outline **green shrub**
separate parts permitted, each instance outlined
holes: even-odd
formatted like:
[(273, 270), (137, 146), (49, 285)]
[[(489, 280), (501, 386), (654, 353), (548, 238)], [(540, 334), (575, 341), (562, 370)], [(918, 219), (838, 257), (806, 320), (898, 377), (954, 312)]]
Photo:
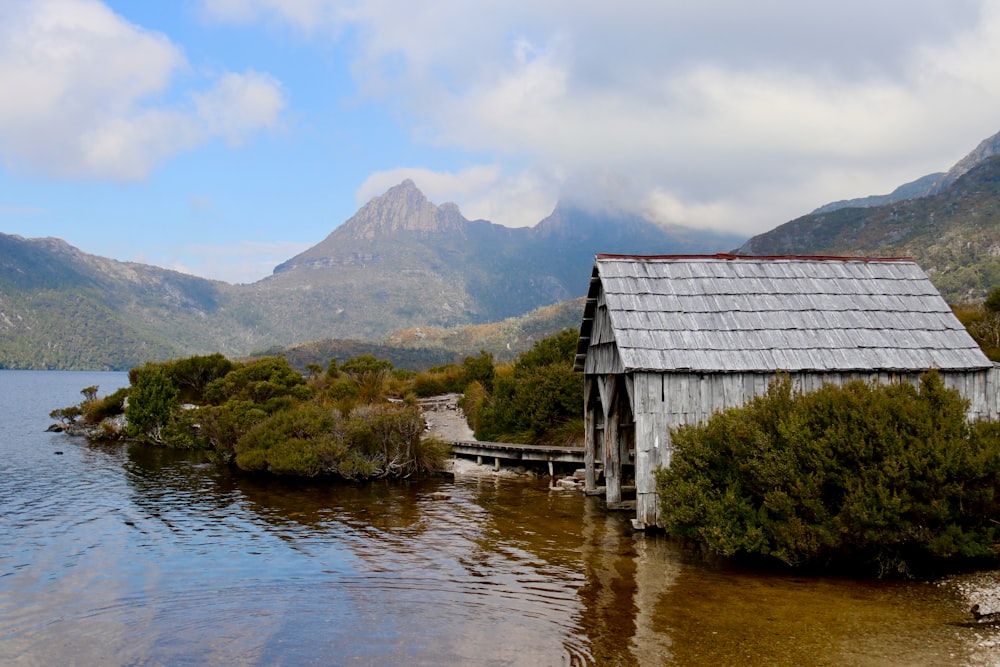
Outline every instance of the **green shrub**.
[(481, 432), (481, 426), (480, 415), (482, 414), (483, 408), (488, 398), (485, 388), (478, 382), (471, 382), (466, 388), (464, 393), (459, 402), (459, 406), (466, 416), (469, 425), (473, 432)]
[(460, 393), (465, 390), (467, 382), (465, 369), (455, 364), (433, 368), (417, 374), (412, 381), (411, 388), (413, 393), (421, 397), (432, 396), (449, 393)]
[(167, 424), (178, 405), (178, 391), (161, 365), (151, 363), (130, 372), (130, 378), (134, 377), (129, 393), (129, 402), (125, 412), (128, 423), (128, 433), (130, 437), (162, 443), (161, 428)]
[(567, 362), (539, 366), (516, 367), (510, 376), (498, 375), (494, 380), (494, 390), (476, 414), (474, 420), (479, 426), (476, 432), (477, 438), (486, 440), (550, 444), (559, 437), (552, 433), (560, 431), (566, 422), (582, 418), (583, 379)]
[(452, 447), (450, 443), (437, 436), (431, 436), (424, 438), (417, 438), (414, 444), (411, 466), (414, 472), (427, 473), (433, 473), (441, 470), (446, 459), (451, 456)]
[(967, 424), (965, 403), (956, 391), (946, 389), (936, 372), (929, 372), (918, 389), (909, 384), (874, 386), (857, 380), (841, 388), (830, 385), (808, 395), (794, 395), (788, 377), (776, 379), (766, 394), (741, 407), (716, 414), (706, 424), (680, 427), (673, 432), (674, 453), (669, 468), (656, 472), (663, 525), (671, 534), (697, 541), (721, 555), (760, 557), (793, 566), (810, 567), (846, 565), (881, 575), (905, 574), (950, 564), (995, 558), (999, 534), (993, 518), (1000, 512), (1000, 426), (988, 423)]
[(203, 394), (208, 385), (214, 381), (225, 376), (238, 366), (218, 352), (207, 356), (193, 356), (166, 363), (165, 369), (178, 391), (180, 400), (189, 403), (199, 403), (203, 401)]
[(83, 413), (81, 406), (70, 406), (65, 408), (60, 408), (52, 410), (49, 414), (49, 418), (57, 419), (64, 424), (73, 424)]
[(465, 373), (465, 379), (466, 383), (477, 382), (487, 391), (492, 391), (495, 372), (494, 356), (484, 350), (480, 350), (480, 354), (475, 357), (466, 357), (463, 362), (463, 369)]
[[(467, 392), (464, 407), (478, 439), (537, 444), (564, 444), (567, 423), (582, 419), (583, 407), (583, 376), (573, 370), (578, 333), (568, 328), (559, 334), (542, 340), (518, 358), (510, 372), (501, 369), (483, 378), (493, 386), (490, 391), (482, 381), (469, 385), (476, 388), (474, 392)], [(479, 361), (472, 365), (478, 368)]]
[(207, 406), (199, 408), (197, 412), (201, 436), (209, 447), (214, 450), (218, 458), (224, 461), (231, 460), (235, 455), (236, 443), (250, 430), (268, 417), (268, 413), (251, 401), (234, 400), (227, 401), (223, 406)]
[(175, 410), (170, 420), (161, 428), (161, 438), (164, 445), (178, 449), (202, 449), (210, 447), (210, 443), (202, 436), (201, 425), (201, 410), (189, 406)]
[(235, 448), (235, 462), (241, 469), (249, 471), (266, 471), (279, 475), (314, 476), (322, 472), (331, 472), (345, 452), (343, 438), (337, 433), (340, 419), (337, 413), (314, 404), (305, 404), (294, 409), (279, 412), (258, 423), (239, 439)]
[(246, 400), (262, 404), (275, 397), (290, 397), (300, 400), (308, 400), (313, 394), (313, 390), (308, 386), (304, 377), (289, 366), (287, 361), (280, 357), (264, 357), (246, 365), (237, 367), (224, 376), (211, 381), (204, 390), (204, 398), (206, 402), (216, 405), (221, 405), (231, 399)]
[(425, 426), (418, 408), (407, 406), (377, 405), (361, 405), (349, 415), (347, 426), (348, 448), (360, 453), (373, 463), (373, 472), (368, 476), (404, 476), (417, 471), (415, 464), (415, 453)]
[(345, 361), (340, 367), (340, 371), (348, 377), (356, 387), (356, 398), (363, 403), (373, 403), (381, 400), (385, 397), (387, 384), (390, 378), (393, 367), (392, 363), (386, 360), (379, 360), (370, 354), (363, 354)]
[(404, 477), (414, 473), (435, 471), (449, 452), (448, 444), (437, 441), (422, 441), (423, 421), (418, 409), (409, 406), (367, 405), (358, 407), (345, 420), (339, 411), (313, 403), (305, 403), (274, 414), (261, 420), (246, 431), (238, 440), (234, 448), (234, 461), (239, 468), (249, 471), (265, 471), (280, 475), (314, 476), (321, 474), (333, 474), (348, 479), (366, 479), (380, 477)]
[(81, 407), (83, 412), (83, 422), (89, 424), (97, 424), (107, 419), (124, 413), (125, 409), (124, 404), (126, 398), (129, 394), (129, 389), (125, 387), (119, 389), (113, 393), (100, 399), (96, 398), (85, 400)]
[[(151, 363), (130, 370), (131, 387), (99, 401), (95, 398), (97, 387), (85, 389), (85, 406), (53, 411), (52, 416), (71, 423), (83, 413), (88, 419), (119, 412), (126, 392), (130, 399), (126, 412), (131, 437), (179, 448), (207, 448), (215, 461), (231, 463), (246, 471), (264, 471), (279, 475), (312, 476), (330, 473), (352, 479), (407, 475), (436, 469), (449, 450), (438, 441), (421, 441), (424, 423), (414, 396), (410, 393), (402, 406), (376, 403), (384, 396), (393, 365), (365, 354), (338, 365), (333, 360), (324, 376), (321, 367), (312, 367), (309, 383), (281, 357), (266, 357), (245, 365), (232, 364), (219, 354), (162, 363)], [(202, 405), (180, 405), (178, 383), (183, 383), (185, 397), (200, 398)], [(400, 389), (407, 388), (409, 380), (397, 374), (393, 379)]]

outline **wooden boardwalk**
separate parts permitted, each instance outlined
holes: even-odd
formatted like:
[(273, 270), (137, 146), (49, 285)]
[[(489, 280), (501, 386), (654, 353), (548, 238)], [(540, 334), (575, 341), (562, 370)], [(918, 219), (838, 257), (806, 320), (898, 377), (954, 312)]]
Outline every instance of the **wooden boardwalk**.
[(452, 443), (452, 451), (457, 456), (464, 456), (475, 457), (480, 464), (486, 459), (492, 458), (496, 469), (500, 469), (501, 461), (548, 462), (550, 476), (553, 472), (554, 463), (572, 463), (582, 465), (584, 461), (584, 451), (582, 447), (563, 447), (477, 441), (457, 441)]

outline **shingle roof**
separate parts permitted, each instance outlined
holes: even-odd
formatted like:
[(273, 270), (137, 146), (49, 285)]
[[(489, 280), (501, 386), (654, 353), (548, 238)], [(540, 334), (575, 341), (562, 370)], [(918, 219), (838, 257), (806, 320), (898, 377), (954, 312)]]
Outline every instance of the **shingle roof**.
[(992, 365), (921, 269), (913, 260), (815, 257), (663, 256), (656, 257), (597, 255), (578, 348), (577, 369), (582, 370), (601, 288), (624, 370), (731, 372), (883, 370), (896, 371), (985, 368)]

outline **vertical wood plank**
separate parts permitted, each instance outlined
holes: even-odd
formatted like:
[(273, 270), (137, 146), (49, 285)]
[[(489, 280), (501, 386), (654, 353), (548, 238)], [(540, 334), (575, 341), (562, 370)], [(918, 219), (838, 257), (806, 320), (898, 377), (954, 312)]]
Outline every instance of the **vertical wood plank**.
[(590, 492), (596, 491), (595, 438), (596, 417), (595, 413), (596, 407), (593, 398), (595, 389), (593, 376), (587, 375), (584, 382), (584, 416), (585, 430), (584, 453), (585, 475), (585, 491)]

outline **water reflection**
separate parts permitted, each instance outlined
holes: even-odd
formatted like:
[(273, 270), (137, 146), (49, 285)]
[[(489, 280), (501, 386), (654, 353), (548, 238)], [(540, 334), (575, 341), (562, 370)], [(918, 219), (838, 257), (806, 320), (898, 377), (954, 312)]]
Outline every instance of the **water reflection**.
[[(264, 563), (273, 578), (263, 593), (269, 607), (280, 601), (298, 619), (280, 632), (298, 634), (317, 622), (310, 612), (334, 618), (347, 629), (329, 647), (377, 660), (405, 657), (407, 662), (480, 664), (749, 665), (851, 664), (864, 665), (954, 664), (966, 655), (966, 644), (953, 625), (961, 612), (943, 589), (918, 583), (861, 582), (755, 574), (701, 562), (661, 535), (632, 534), (623, 515), (608, 513), (598, 499), (548, 491), (547, 483), (501, 483), (491, 480), (400, 482), (348, 485), (243, 477), (164, 450), (129, 448), (126, 467), (134, 505), (202, 557), (228, 549), (232, 559), (250, 558), (254, 568)], [(238, 588), (239, 601), (221, 596), (222, 606), (246, 604), (247, 591)], [(370, 647), (358, 643), (359, 632), (371, 639)]]
[(700, 561), (660, 535), (632, 534), (624, 515), (606, 512), (599, 499), (549, 491), (546, 479), (528, 483), (446, 479), (354, 485), (247, 477), (210, 464), (194, 453), (125, 445), (92, 446), (61, 438), (59, 465), (4, 465), (0, 501), (5, 539), (0, 554), (0, 663), (105, 665), (218, 664), (252, 665), (367, 664), (574, 665), (947, 665), (967, 663), (970, 635), (963, 609), (946, 589), (922, 583), (875, 583), (753, 574)]

